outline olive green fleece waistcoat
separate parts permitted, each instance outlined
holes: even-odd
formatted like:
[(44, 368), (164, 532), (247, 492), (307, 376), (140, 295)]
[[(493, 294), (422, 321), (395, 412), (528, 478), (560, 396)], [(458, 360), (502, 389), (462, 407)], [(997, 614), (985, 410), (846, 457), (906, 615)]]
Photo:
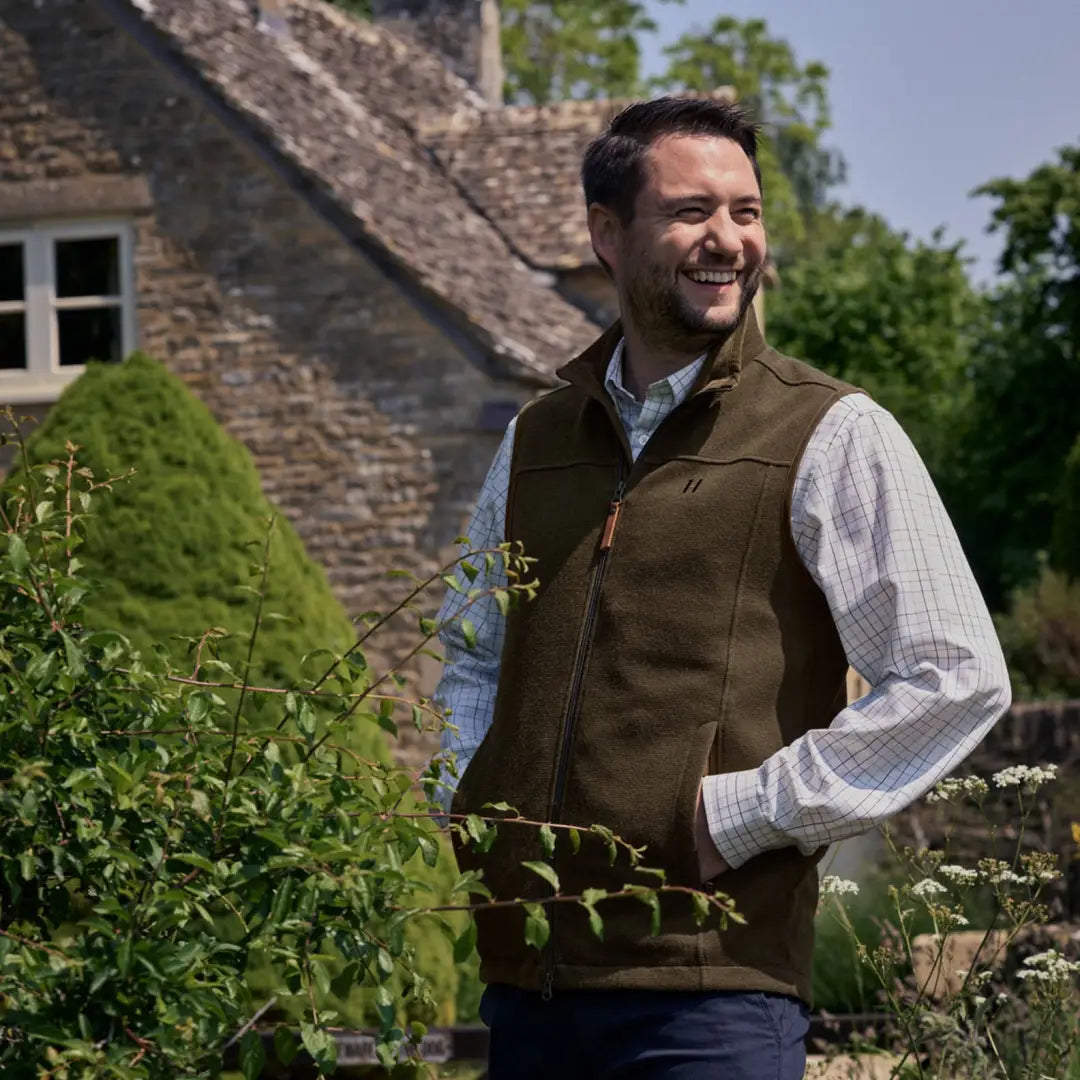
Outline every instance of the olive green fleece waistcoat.
[[(693, 829), (697, 792), (703, 774), (753, 769), (809, 729), (827, 726), (844, 703), (845, 657), (824, 598), (802, 564), (790, 535), (790, 490), (803, 448), (824, 412), (853, 388), (767, 347), (750, 313), (723, 346), (709, 357), (691, 397), (667, 417), (633, 465), (617, 413), (602, 383), (621, 330), (617, 325), (559, 373), (569, 384), (532, 403), (517, 420), (505, 534), (538, 559), (539, 597), (509, 615), (493, 724), (461, 780), (453, 811), (485, 813), (484, 804), (506, 801), (530, 819), (606, 825), (635, 846), (647, 846), (644, 865), (664, 868), (669, 884), (699, 884)], [(573, 904), (550, 904), (551, 939), (542, 951), (525, 944), (521, 908), (490, 909), (477, 914), (482, 979), (524, 987), (766, 990), (809, 998), (818, 859), (791, 846), (764, 853), (715, 879), (715, 888), (731, 895), (746, 923), (722, 930), (714, 917), (698, 928), (686, 895), (664, 896), (660, 933), (651, 934), (649, 909), (636, 899), (602, 901), (603, 940), (590, 932), (585, 911)], [(457, 851), (462, 868), (480, 868), (496, 898), (546, 897), (546, 884), (519, 862), (544, 858), (535, 829), (503, 824), (490, 852)], [(610, 866), (605, 843), (585, 834), (577, 855), (561, 832), (553, 861), (565, 894), (656, 882), (633, 871), (623, 856)], [(611, 505), (621, 481), (624, 488), (609, 547)]]

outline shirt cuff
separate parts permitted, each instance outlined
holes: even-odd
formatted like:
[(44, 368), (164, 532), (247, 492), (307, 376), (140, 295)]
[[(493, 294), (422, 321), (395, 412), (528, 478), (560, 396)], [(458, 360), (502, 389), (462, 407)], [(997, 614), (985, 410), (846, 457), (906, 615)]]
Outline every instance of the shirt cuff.
[(710, 835), (719, 853), (730, 869), (738, 868), (757, 854), (789, 843), (762, 814), (758, 794), (759, 782), (758, 769), (730, 773), (707, 775), (702, 780), (702, 796)]

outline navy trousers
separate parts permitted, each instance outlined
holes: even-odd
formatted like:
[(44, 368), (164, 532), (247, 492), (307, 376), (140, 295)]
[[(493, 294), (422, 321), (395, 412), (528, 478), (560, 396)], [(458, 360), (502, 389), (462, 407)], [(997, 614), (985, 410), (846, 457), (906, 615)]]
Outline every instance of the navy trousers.
[(595, 991), (556, 991), (551, 1001), (543, 1002), (539, 994), (496, 983), (484, 991), (479, 1014), (490, 1029), (489, 1080), (802, 1080), (806, 1062), (804, 1040), (810, 1024), (806, 1004), (792, 997), (756, 992), (680, 992), (637, 990)]

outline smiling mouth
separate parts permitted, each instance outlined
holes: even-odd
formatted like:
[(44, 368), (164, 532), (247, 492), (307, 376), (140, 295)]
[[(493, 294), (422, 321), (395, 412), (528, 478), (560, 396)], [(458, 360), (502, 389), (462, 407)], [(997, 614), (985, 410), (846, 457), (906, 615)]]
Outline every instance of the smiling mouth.
[(725, 285), (734, 283), (739, 275), (733, 270), (699, 270), (695, 269), (683, 271), (685, 275), (696, 284), (713, 285)]

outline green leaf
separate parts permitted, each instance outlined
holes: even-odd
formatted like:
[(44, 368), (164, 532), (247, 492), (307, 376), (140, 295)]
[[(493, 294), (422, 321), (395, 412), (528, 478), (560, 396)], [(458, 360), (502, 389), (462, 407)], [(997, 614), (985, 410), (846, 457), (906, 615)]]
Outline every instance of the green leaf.
[(693, 905), (695, 922), (698, 926), (702, 925), (708, 917), (711, 906), (707, 897), (703, 894), (698, 892), (691, 893)]
[(298, 1051), (298, 1047), (293, 1033), (286, 1026), (280, 1026), (274, 1031), (273, 1041), (274, 1053), (279, 1063), (287, 1068), (295, 1058)]
[(464, 561), (460, 564), (460, 569), (470, 582), (474, 582), (478, 576), (479, 572), (479, 568), (470, 562)]
[(354, 961), (349, 963), (336, 974), (330, 984), (331, 993), (340, 998), (344, 999), (348, 997), (356, 981), (359, 965)]
[(301, 1039), (305, 1048), (314, 1060), (319, 1069), (324, 1073), (333, 1072), (336, 1066), (337, 1054), (337, 1045), (332, 1035), (324, 1029), (318, 1028), (312, 1024), (301, 1021), (300, 1026)]
[(170, 857), (201, 869), (211, 873), (215, 872), (215, 864), (204, 856), (191, 852), (173, 854)]
[(579, 830), (576, 828), (571, 828), (569, 831), (569, 836), (571, 848), (573, 853), (576, 854), (580, 851), (581, 839)]
[(556, 842), (556, 835), (549, 825), (546, 824), (540, 827), (539, 834), (544, 854), (547, 858), (551, 858), (554, 854)]
[(487, 809), (492, 809), (499, 812), (510, 813), (520, 817), (519, 811), (504, 801), (493, 803), (484, 803), (482, 808)]
[(65, 631), (61, 631), (61, 636), (65, 649), (68, 672), (74, 679), (79, 679), (84, 675), (86, 668), (83, 653), (70, 634)]
[(261, 1037), (255, 1030), (248, 1030), (240, 1041), (239, 1051), (240, 1065), (246, 1080), (257, 1080), (261, 1075), (266, 1064), (266, 1056)]
[(297, 705), (297, 726), (299, 731), (304, 735), (309, 737), (314, 735), (316, 730), (316, 714), (309, 701), (305, 698), (300, 700)]
[(463, 618), (460, 623), (461, 631), (466, 647), (471, 650), (476, 648), (477, 642), (477, 635), (476, 628), (470, 619)]
[(588, 921), (591, 930), (598, 940), (603, 940), (603, 922), (601, 917), (595, 908), (586, 903), (582, 902), (582, 905), (586, 910), (588, 914)]
[(651, 921), (651, 932), (653, 936), (659, 935), (660, 929), (660, 919), (661, 915), (659, 897), (655, 892), (644, 890), (635, 893), (641, 902), (650, 908), (652, 916)]
[(28, 553), (25, 542), (20, 534), (12, 533), (8, 539), (8, 558), (15, 573), (21, 575), (25, 572), (28, 565)]
[(330, 992), (331, 977), (324, 963), (317, 960), (311, 960), (309, 965), (311, 974), (318, 992), (322, 998), (326, 998)]
[(524, 933), (525, 941), (531, 946), (539, 950), (545, 946), (550, 936), (550, 925), (546, 914), (540, 904), (525, 904), (526, 918)]
[(424, 863), (429, 867), (434, 868), (437, 864), (439, 856), (439, 847), (438, 843), (432, 836), (425, 832), (418, 832), (416, 838), (422, 857)]
[(536, 861), (522, 861), (521, 866), (532, 871), (549, 883), (557, 893), (560, 887), (558, 876), (553, 868), (548, 864)]
[(475, 949), (477, 936), (476, 922), (470, 917), (468, 922), (461, 935), (456, 938), (453, 945), (453, 958), (456, 963), (462, 963), (472, 955)]
[(387, 949), (379, 948), (377, 955), (377, 967), (382, 976), (387, 977), (393, 974), (394, 968), (394, 962)]
[(133, 947), (132, 942), (130, 937), (125, 937), (121, 943), (117, 951), (117, 965), (119, 972), (122, 977), (126, 977), (130, 971), (132, 959)]
[(511, 601), (509, 591), (502, 589), (498, 589), (494, 591), (494, 597), (499, 610), (502, 616), (506, 617), (509, 613)]
[(32, 849), (27, 849), (20, 854), (19, 859), (20, 870), (21, 876), (24, 881), (29, 881), (33, 879), (36, 868), (36, 860)]
[(487, 826), (479, 816), (475, 814), (469, 814), (466, 819), (465, 826), (469, 836), (476, 842), (482, 841), (487, 831)]

